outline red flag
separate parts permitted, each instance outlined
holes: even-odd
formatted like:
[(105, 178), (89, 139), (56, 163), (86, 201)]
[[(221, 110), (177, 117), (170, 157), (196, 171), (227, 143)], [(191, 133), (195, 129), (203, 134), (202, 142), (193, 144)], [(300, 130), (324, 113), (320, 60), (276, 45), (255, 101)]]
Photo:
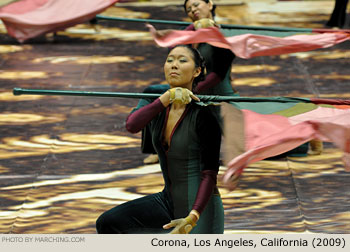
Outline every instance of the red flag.
[(64, 29), (71, 26), (88, 21), (95, 17), (96, 15), (117, 2), (119, 0), (76, 0), (72, 1), (62, 0), (22, 0), (10, 4), (0, 8), (0, 17), (5, 25), (9, 35), (15, 38), (20, 42), (24, 42), (26, 40), (46, 33)]
[[(261, 160), (281, 154), (293, 149), (302, 144), (314, 139), (318, 139), (323, 141), (332, 142), (340, 149), (344, 152), (343, 158), (345, 170), (350, 171), (350, 105), (344, 105), (343, 109), (313, 105), (313, 109), (307, 104), (299, 103), (290, 108), (274, 112), (274, 114), (262, 114), (246, 109), (239, 109), (229, 104), (224, 104), (222, 109), (224, 121), (227, 169), (223, 177), (223, 181), (230, 189), (234, 189), (244, 168), (250, 164)], [(260, 108), (265, 105), (258, 103)], [(292, 115), (287, 118), (286, 114)]]
[(244, 59), (260, 56), (276, 55), (299, 52), (307, 51), (334, 46), (334, 45), (350, 39), (350, 33), (344, 32), (331, 32), (319, 34), (299, 35), (288, 36), (283, 38), (278, 37), (250, 34), (246, 34), (229, 37), (225, 37), (218, 28), (214, 27), (205, 28), (194, 31), (182, 31), (174, 30), (163, 36), (158, 36), (154, 27), (150, 25), (148, 25), (156, 43), (160, 46), (165, 47), (171, 47), (182, 44), (207, 43), (217, 47), (229, 49), (237, 56)]

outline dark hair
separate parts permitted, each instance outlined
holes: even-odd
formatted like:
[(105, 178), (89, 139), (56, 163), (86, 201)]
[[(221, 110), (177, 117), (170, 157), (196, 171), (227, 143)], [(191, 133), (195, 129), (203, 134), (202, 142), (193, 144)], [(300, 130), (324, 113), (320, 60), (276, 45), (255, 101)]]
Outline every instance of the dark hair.
[(204, 59), (198, 50), (189, 45), (177, 45), (169, 51), (169, 53), (174, 49), (178, 47), (184, 47), (186, 48), (190, 51), (192, 55), (192, 59), (194, 60), (195, 66), (196, 68), (200, 67), (201, 69), (201, 73), (196, 77), (195, 78), (192, 85), (192, 89), (194, 89), (199, 82), (204, 80), (205, 79), (206, 71), (205, 61)]
[[(213, 7), (211, 11), (213, 17), (215, 17), (215, 14), (216, 4), (213, 4)], [(186, 13), (187, 13), (186, 4), (188, 1), (189, 0), (185, 0), (183, 6)], [(210, 0), (200, 0), (203, 1), (208, 4)]]

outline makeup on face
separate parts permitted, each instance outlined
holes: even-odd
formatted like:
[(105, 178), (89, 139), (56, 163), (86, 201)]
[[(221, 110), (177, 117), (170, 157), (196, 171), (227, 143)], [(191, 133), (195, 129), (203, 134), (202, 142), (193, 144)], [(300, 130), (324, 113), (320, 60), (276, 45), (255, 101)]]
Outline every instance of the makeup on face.
[(179, 87), (183, 87), (187, 88), (192, 86), (193, 79), (196, 77), (196, 70), (195, 63), (192, 57), (191, 53), (187, 48), (183, 47), (175, 47), (169, 54), (164, 65), (164, 71), (165, 77), (170, 86)]
[(193, 20), (191, 21), (196, 21), (205, 18), (212, 18), (211, 10), (212, 8), (212, 4), (210, 3), (206, 3), (205, 1), (201, 0), (188, 0), (186, 3), (186, 9), (187, 15)]

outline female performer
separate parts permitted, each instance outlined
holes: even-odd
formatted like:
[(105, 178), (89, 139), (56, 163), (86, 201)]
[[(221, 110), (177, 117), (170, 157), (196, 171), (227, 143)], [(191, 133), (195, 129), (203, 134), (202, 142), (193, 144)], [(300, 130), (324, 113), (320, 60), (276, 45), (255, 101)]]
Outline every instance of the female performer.
[[(235, 57), (231, 50), (215, 47), (206, 43), (202, 43), (196, 46), (199, 51), (204, 58), (206, 63), (207, 76), (204, 81), (200, 82), (194, 91), (196, 93), (212, 95), (232, 96), (235, 92), (232, 87), (231, 82), (231, 68), (232, 62)], [(186, 30), (192, 30), (217, 25), (214, 20), (216, 7), (211, 0), (184, 0), (184, 8), (188, 16), (193, 22), (193, 24), (187, 27)]]
[[(193, 92), (199, 94), (215, 95), (228, 96), (232, 96), (238, 94), (234, 90), (231, 84), (231, 66), (235, 56), (231, 50), (212, 46), (206, 43), (202, 43), (195, 46), (204, 58), (206, 65), (207, 74), (205, 80), (198, 83)], [(185, 29), (188, 30), (192, 30), (217, 25), (214, 21), (216, 4), (215, 6), (211, 0), (185, 0), (183, 6), (186, 13), (193, 23)], [(149, 140), (151, 137), (147, 127), (142, 132), (142, 153), (155, 153)], [(163, 93), (170, 87), (167, 85), (153, 85), (148, 87), (143, 91), (146, 93)], [(144, 161), (146, 163), (154, 163), (158, 161), (158, 156), (155, 154), (147, 157)], [(215, 110), (219, 113), (218, 109)], [(165, 31), (160, 31), (161, 33)]]
[(97, 233), (163, 233), (173, 227), (172, 233), (223, 233), (224, 215), (222, 202), (216, 184), (219, 167), (219, 159), (221, 136), (221, 132), (219, 124), (209, 107), (198, 104), (190, 100), (200, 101), (190, 90), (194, 90), (199, 81), (203, 78), (204, 64), (203, 59), (197, 50), (191, 47), (182, 45), (174, 48), (169, 53), (164, 66), (165, 77), (171, 88), (152, 102), (143, 100), (127, 119), (126, 126), (127, 130), (133, 133), (138, 132), (148, 124), (151, 131), (153, 145), (159, 157), (165, 185), (162, 192), (146, 196), (120, 205), (102, 214), (97, 221)]

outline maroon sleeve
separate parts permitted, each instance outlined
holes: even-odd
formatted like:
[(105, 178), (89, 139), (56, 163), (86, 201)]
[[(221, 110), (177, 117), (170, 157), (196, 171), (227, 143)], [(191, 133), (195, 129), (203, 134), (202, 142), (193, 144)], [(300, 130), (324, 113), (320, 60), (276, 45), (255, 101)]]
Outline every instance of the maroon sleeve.
[(209, 88), (213, 87), (221, 82), (222, 80), (215, 72), (211, 72), (206, 76), (205, 80), (198, 83), (194, 90), (194, 93), (200, 93), (205, 90)]
[(213, 53), (211, 58), (205, 60), (210, 60), (212, 67), (211, 71), (209, 72), (204, 81), (198, 83), (197, 87), (194, 89), (195, 93), (200, 93), (205, 90), (209, 88), (213, 87), (218, 84), (223, 80), (230, 69), (235, 56), (230, 50), (222, 48), (211, 46)]
[(193, 30), (195, 30), (194, 25), (195, 24), (191, 24), (185, 28), (186, 31)]
[(219, 169), (220, 154), (221, 136), (221, 129), (217, 120), (207, 107), (201, 110), (201, 112), (198, 116), (199, 118), (197, 121), (197, 131), (199, 135), (200, 142), (201, 160), (202, 167), (201, 176), (201, 181), (197, 193), (195, 201), (192, 208), (200, 213), (204, 210), (213, 192), (217, 182), (217, 176)]
[(144, 106), (130, 114), (129, 115), (126, 120), (126, 128), (129, 132), (134, 133), (136, 133), (143, 129), (149, 122), (165, 108), (161, 102), (159, 98), (156, 99), (156, 100), (149, 104), (145, 106)]
[(196, 199), (192, 207), (192, 209), (197, 211), (201, 214), (203, 211), (213, 192), (216, 185), (217, 177), (217, 172), (212, 170), (205, 170), (201, 172), (201, 181), (197, 194)]

